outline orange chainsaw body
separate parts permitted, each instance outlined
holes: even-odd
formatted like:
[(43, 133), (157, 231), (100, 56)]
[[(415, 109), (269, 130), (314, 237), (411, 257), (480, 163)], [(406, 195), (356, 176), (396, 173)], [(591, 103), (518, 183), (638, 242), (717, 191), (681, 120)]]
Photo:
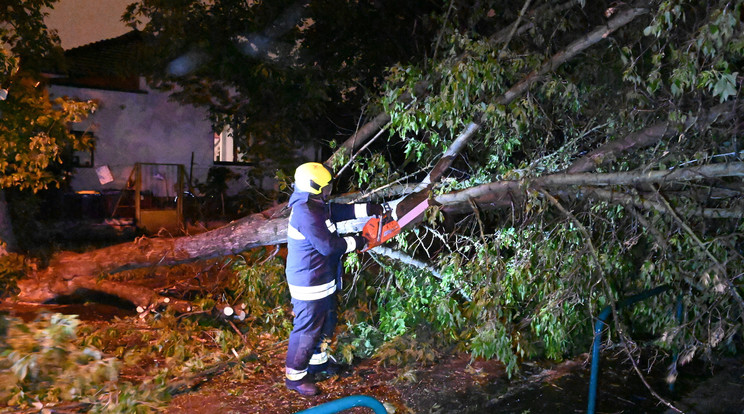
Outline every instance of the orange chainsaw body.
[[(398, 213), (395, 217), (399, 217), (397, 220), (393, 219), (392, 211), (386, 203), (384, 206), (384, 212), (381, 217), (373, 217), (369, 219), (362, 230), (362, 236), (367, 239), (367, 247), (361, 251), (366, 251), (378, 246), (386, 242), (400, 233), (403, 228), (413, 221), (421, 218), (423, 214), (429, 206), (428, 190), (425, 190), (412, 194), (403, 199), (395, 208)], [(406, 214), (400, 214), (402, 205)]]
[[(382, 219), (375, 217), (371, 218), (365, 225), (362, 231), (362, 236), (366, 238), (368, 242), (367, 247), (362, 251), (366, 251), (382, 244), (400, 233), (401, 229), (397, 221), (393, 220), (387, 215), (383, 215)], [(383, 223), (381, 228), (380, 225), (381, 221)]]

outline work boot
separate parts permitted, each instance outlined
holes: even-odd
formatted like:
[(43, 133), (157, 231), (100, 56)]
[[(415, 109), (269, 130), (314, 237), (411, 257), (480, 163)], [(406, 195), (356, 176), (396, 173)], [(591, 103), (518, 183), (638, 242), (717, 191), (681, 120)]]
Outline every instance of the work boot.
[(295, 391), (304, 396), (313, 396), (318, 395), (320, 391), (316, 384), (310, 380), (309, 376), (302, 378), (304, 379), (293, 381), (294, 380), (285, 379), (285, 384), (288, 389)]
[(341, 364), (339, 364), (334, 358), (330, 357), (326, 363), (315, 365), (308, 365), (308, 374), (313, 376), (314, 380), (319, 381), (330, 378), (337, 375), (341, 375), (345, 370), (348, 366)]

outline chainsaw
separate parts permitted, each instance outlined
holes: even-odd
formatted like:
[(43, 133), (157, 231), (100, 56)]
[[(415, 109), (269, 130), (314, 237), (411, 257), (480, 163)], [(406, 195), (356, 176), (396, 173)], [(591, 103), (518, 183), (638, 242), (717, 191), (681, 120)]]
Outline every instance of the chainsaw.
[[(362, 231), (362, 236), (367, 239), (367, 246), (361, 251), (365, 252), (386, 242), (400, 233), (404, 227), (416, 219), (422, 216), (423, 212), (429, 207), (428, 190), (412, 194), (406, 197), (395, 206), (396, 215), (388, 203), (383, 204), (383, 214), (379, 217), (373, 217), (368, 220)], [(406, 211), (401, 218), (399, 213)], [(397, 221), (395, 217), (400, 217)]]

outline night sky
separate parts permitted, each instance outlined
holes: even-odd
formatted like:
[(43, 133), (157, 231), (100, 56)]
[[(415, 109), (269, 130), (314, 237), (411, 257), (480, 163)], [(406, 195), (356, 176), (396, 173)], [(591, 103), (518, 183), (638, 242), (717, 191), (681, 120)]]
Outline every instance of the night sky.
[(47, 26), (51, 29), (56, 29), (61, 39), (61, 44), (64, 49), (68, 49), (104, 39), (116, 37), (131, 30), (121, 21), (121, 16), (124, 12), (127, 5), (135, 0), (60, 0), (55, 5), (54, 9), (49, 11), (49, 15), (46, 20)]

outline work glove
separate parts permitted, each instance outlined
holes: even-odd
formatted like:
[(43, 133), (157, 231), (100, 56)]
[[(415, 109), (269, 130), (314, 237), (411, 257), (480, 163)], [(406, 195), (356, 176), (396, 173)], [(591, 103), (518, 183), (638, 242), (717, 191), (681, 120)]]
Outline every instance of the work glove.
[(375, 216), (379, 217), (383, 215), (384, 211), (384, 209), (382, 205), (373, 203), (368, 203), (367, 206), (367, 215), (370, 216)]
[(364, 237), (360, 235), (355, 235), (351, 237), (353, 237), (355, 241), (357, 251), (361, 251), (365, 249), (368, 243), (368, 240)]

